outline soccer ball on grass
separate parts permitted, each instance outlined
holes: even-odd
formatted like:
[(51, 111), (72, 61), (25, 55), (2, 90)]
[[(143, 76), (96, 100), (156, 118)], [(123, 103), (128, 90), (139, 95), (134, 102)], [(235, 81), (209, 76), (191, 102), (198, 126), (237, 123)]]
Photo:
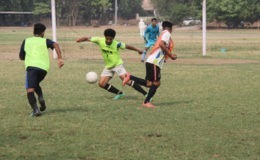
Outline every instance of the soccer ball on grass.
[(97, 82), (98, 78), (98, 76), (96, 72), (91, 71), (86, 74), (86, 78), (87, 82), (92, 84)]

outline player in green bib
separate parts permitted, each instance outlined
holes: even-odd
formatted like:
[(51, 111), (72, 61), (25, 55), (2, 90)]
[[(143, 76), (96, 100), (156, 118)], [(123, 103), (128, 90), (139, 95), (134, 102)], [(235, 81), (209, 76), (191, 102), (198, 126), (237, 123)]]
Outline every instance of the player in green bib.
[[(57, 53), (58, 61), (58, 67), (61, 68), (64, 64), (59, 46), (57, 43), (49, 39), (44, 38), (45, 29), (46, 29), (45, 25), (41, 24), (42, 23), (38, 23), (34, 25), (34, 36), (32, 37), (26, 38), (22, 43), (20, 51), (19, 56), (20, 59), (25, 61), (26, 76), (26, 80), (25, 85), (27, 92), (27, 97), (33, 111), (31, 116), (37, 116), (41, 115), (41, 111), (47, 110), (46, 109), (45, 101), (44, 99), (42, 90), (40, 86), (40, 82), (44, 79), (50, 67), (50, 62), (48, 48), (55, 49)], [(34, 92), (38, 95), (38, 100), (41, 106), (39, 111), (38, 107)]]
[[(106, 29), (104, 32), (104, 37), (83, 37), (79, 38), (76, 42), (82, 42), (87, 41), (92, 42), (98, 45), (100, 49), (105, 63), (105, 67), (101, 73), (101, 77), (99, 81), (99, 86), (104, 89), (117, 95), (114, 98), (114, 100), (120, 99), (124, 94), (124, 93), (109, 83), (115, 73), (119, 76), (121, 80), (123, 80), (127, 72), (123, 65), (123, 63), (119, 50), (122, 49), (127, 49), (135, 51), (139, 53), (140, 54), (142, 54), (142, 51), (134, 47), (121, 42), (119, 42), (115, 40), (114, 39), (116, 35), (116, 31), (112, 29)], [(147, 93), (141, 86), (137, 84), (133, 81), (129, 81), (128, 85), (132, 86), (133, 88), (145, 96)]]

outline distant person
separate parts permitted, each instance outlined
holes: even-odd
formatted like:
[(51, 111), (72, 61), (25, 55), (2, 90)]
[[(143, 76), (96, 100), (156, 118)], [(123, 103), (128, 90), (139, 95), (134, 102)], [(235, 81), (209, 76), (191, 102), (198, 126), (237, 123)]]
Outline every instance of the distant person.
[[(123, 63), (119, 50), (123, 49), (127, 49), (135, 51), (139, 53), (141, 55), (142, 51), (134, 47), (121, 42), (119, 42), (115, 40), (114, 39), (116, 35), (116, 31), (112, 29), (109, 28), (104, 31), (104, 37), (82, 37), (76, 40), (76, 42), (83, 42), (85, 41), (92, 42), (98, 45), (100, 49), (105, 63), (105, 67), (101, 73), (101, 77), (99, 81), (99, 87), (100, 87), (116, 95), (113, 99), (115, 100), (119, 99), (124, 96), (123, 92), (112, 85), (109, 82), (113, 77), (115, 73), (119, 76), (122, 81), (127, 73), (125, 67), (124, 68)], [(136, 83), (129, 81), (127, 85), (131, 86), (137, 91), (146, 96), (147, 92), (143, 90), (143, 88)]]
[(140, 19), (138, 26), (139, 26), (140, 36), (143, 37), (144, 35), (144, 33), (146, 26), (143, 20), (144, 19)]
[[(55, 42), (49, 39), (44, 38), (44, 34), (46, 29), (45, 25), (41, 24), (42, 23), (38, 23), (34, 25), (34, 30), (33, 32), (34, 36), (29, 38), (26, 38), (22, 43), (19, 55), (19, 58), (25, 62), (26, 76), (25, 86), (27, 91), (27, 98), (32, 109), (33, 110), (31, 115), (34, 116), (40, 116), (42, 111), (46, 110), (46, 106), (42, 90), (40, 86), (40, 82), (44, 79), (50, 67), (50, 62), (48, 48), (55, 49), (57, 53), (58, 61), (58, 67), (61, 68), (64, 64), (61, 53), (59, 45)], [(37, 101), (34, 93), (38, 94), (38, 100), (41, 106), (39, 111), (39, 109), (37, 105)]]
[(159, 35), (159, 26), (157, 24), (157, 20), (156, 18), (152, 18), (151, 20), (151, 24), (146, 28), (144, 35), (145, 44), (145, 48), (142, 54), (141, 62), (144, 62), (146, 57), (146, 54), (150, 47), (152, 47), (155, 43)]
[(155, 108), (155, 107), (151, 102), (152, 97), (154, 96), (157, 90), (160, 85), (161, 75), (161, 70), (163, 66), (165, 60), (169, 57), (173, 60), (177, 59), (177, 55), (172, 53), (174, 46), (171, 36), (172, 30), (172, 23), (165, 20), (162, 24), (163, 30), (161, 34), (155, 44), (155, 45), (152, 50), (147, 59), (145, 64), (146, 66), (146, 75), (145, 79), (139, 78), (134, 76), (127, 73), (123, 81), (123, 86), (131, 80), (140, 85), (150, 88), (148, 94), (142, 104), (142, 106), (149, 108)]

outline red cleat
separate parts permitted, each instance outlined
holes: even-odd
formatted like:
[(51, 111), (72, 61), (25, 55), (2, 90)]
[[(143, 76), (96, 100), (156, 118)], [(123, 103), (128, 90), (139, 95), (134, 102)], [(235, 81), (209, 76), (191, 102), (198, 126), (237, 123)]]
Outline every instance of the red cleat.
[(122, 85), (125, 86), (130, 80), (130, 73), (126, 73), (125, 77), (124, 77)]
[(143, 101), (142, 105), (143, 107), (150, 108), (156, 108), (153, 104), (149, 102), (145, 103)]

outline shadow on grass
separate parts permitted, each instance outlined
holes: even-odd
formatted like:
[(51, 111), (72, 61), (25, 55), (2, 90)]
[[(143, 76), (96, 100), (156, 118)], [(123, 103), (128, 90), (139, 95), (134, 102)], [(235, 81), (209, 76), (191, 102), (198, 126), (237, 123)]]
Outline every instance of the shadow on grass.
[(158, 103), (154, 102), (155, 105), (160, 106), (172, 106), (184, 104), (188, 104), (193, 102), (193, 100), (186, 100), (182, 101), (174, 101), (160, 102)]
[(78, 108), (74, 107), (76, 108), (67, 108), (55, 109), (51, 109), (44, 112), (44, 114), (54, 114), (59, 113), (74, 112), (86, 112), (89, 110), (86, 108)]

